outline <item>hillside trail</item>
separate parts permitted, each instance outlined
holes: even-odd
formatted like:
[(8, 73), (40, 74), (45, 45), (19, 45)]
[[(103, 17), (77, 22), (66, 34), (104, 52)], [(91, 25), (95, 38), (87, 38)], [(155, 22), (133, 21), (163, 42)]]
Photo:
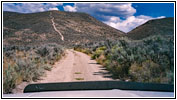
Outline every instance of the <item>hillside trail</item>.
[(50, 15), (49, 15), (51, 19), (52, 25), (54, 29), (58, 34), (59, 32), (60, 37), (61, 35), (61, 40), (64, 41), (64, 37), (61, 33), (56, 27), (55, 25), (56, 25), (54, 21), (54, 17), (53, 17), (51, 12), (50, 11)]
[(41, 83), (58, 82), (66, 82), (83, 81), (91, 81), (108, 80), (113, 80), (110, 77), (112, 76), (106, 71), (104, 67), (98, 64), (97, 63), (95, 60), (91, 60), (90, 56), (87, 55), (83, 53), (75, 51), (71, 49), (72, 50), (66, 50), (66, 56), (61, 59), (60, 61), (56, 62), (51, 71), (47, 71), (46, 74), (46, 76), (41, 78), (37, 83)]

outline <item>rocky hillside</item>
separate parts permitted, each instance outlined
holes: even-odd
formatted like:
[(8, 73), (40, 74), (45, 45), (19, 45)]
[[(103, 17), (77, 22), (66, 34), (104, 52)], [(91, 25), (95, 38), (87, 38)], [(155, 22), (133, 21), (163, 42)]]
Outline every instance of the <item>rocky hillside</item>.
[[(111, 38), (114, 39), (119, 38), (117, 37), (123, 36), (124, 33), (105, 24), (97, 20), (91, 16), (87, 14), (83, 13), (72, 12), (52, 11), (48, 11), (46, 12), (34, 13), (26, 14), (11, 12), (3, 12), (3, 41), (5, 45), (34, 45), (48, 43), (55, 43), (65, 45), (70, 45), (82, 43), (86, 43), (92, 41), (99, 41)], [(55, 25), (56, 29), (63, 35), (64, 39), (62, 42), (61, 35), (55, 30), (53, 25)], [(53, 23), (52, 21), (53, 18)]]
[(157, 19), (151, 20), (142, 25), (141, 25), (129, 32), (127, 34), (128, 37), (136, 40), (141, 40), (139, 39), (145, 38), (149, 36), (156, 35), (171, 36), (175, 35), (174, 34), (174, 18), (164, 18), (160, 19)]

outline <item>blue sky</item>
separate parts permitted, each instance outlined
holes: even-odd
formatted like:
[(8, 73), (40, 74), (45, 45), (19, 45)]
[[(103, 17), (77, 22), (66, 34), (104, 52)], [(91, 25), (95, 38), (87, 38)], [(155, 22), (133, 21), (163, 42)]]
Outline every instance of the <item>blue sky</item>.
[(141, 15), (145, 15), (154, 17), (163, 16), (170, 17), (174, 17), (174, 4), (170, 3), (172, 4), (168, 3), (133, 3), (132, 5), (137, 11), (134, 15), (136, 16)]
[(108, 25), (125, 32), (128, 32), (134, 28), (148, 21), (148, 20), (161, 18), (170, 17), (174, 17), (174, 4), (172, 3), (15, 3), (17, 4), (11, 3), (3, 3), (3, 11), (9, 11), (25, 13), (30, 13), (46, 11), (53, 10), (67, 11), (74, 12), (84, 12), (89, 14), (92, 16)]

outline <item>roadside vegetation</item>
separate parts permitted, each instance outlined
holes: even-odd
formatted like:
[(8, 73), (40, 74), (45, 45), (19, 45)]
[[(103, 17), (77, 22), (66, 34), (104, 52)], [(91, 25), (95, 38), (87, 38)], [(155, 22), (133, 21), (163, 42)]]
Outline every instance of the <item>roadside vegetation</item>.
[(45, 44), (47, 45), (35, 46), (4, 46), (3, 49), (3, 93), (11, 93), (14, 88), (18, 85), (23, 82), (37, 81), (40, 77), (44, 75), (45, 70), (51, 71), (50, 70), (52, 69), (52, 65), (61, 58), (62, 55), (64, 55), (64, 49), (62, 46), (55, 44)]
[(145, 82), (146, 83), (162, 83), (173, 84), (174, 82), (174, 42), (172, 37), (165, 37), (158, 35), (159, 36), (154, 36), (146, 38), (146, 39), (135, 41), (136, 40), (131, 40), (127, 38), (122, 38), (116, 41), (110, 40), (100, 42), (90, 43), (82, 45), (76, 45), (74, 49), (81, 52), (85, 53), (91, 56), (91, 58), (96, 60), (99, 64), (101, 64), (111, 73), (112, 73), (113, 78), (118, 79), (125, 81)]

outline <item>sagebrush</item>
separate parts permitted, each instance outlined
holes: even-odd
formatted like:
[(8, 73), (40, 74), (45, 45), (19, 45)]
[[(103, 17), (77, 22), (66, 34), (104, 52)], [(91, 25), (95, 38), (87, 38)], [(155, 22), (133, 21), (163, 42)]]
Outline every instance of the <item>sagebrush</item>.
[(24, 81), (28, 82), (33, 81), (37, 81), (40, 77), (40, 76), (44, 75), (45, 70), (51, 71), (52, 65), (58, 60), (59, 60), (64, 53), (64, 49), (62, 46), (55, 44), (45, 44), (47, 45), (37, 46), (4, 46), (3, 51), (3, 93), (11, 93), (12, 91), (15, 87), (17, 85)]

